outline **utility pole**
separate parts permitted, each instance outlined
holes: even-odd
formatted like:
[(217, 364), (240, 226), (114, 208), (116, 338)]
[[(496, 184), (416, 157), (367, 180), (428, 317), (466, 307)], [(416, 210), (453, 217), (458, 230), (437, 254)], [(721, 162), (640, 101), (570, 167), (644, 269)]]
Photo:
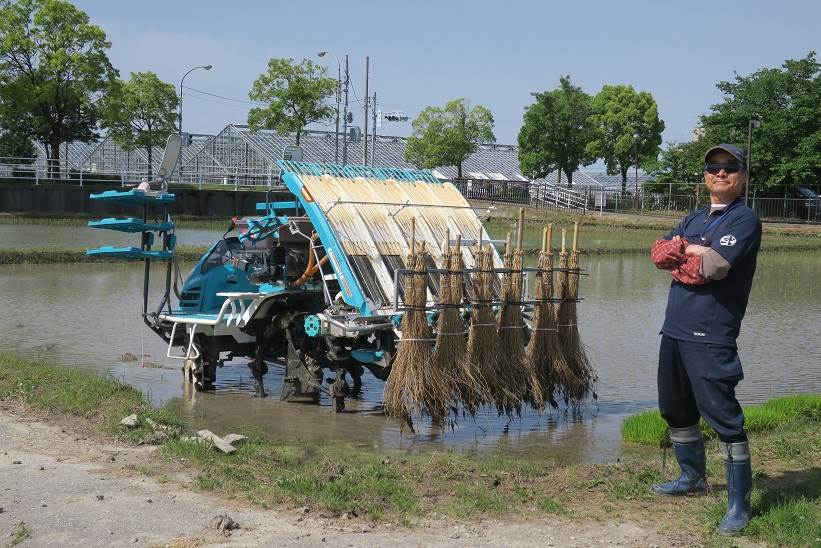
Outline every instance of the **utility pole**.
[(345, 55), (345, 70), (344, 93), (343, 141), (343, 153), (342, 164), (343, 166), (347, 164), (348, 134), (348, 119), (349, 89), (349, 65), (348, 54)]
[(371, 149), (370, 166), (373, 167), (375, 158), (375, 151), (377, 128), (377, 96), (375, 91), (373, 95), (372, 106), (371, 106), (373, 121), (372, 142)]
[(634, 135), (634, 144), (635, 166), (635, 203), (636, 211), (640, 213), (640, 204), (641, 204), (639, 192), (639, 176), (638, 172), (639, 168), (638, 141), (640, 137), (637, 131)]
[(366, 56), (365, 65), (365, 77), (364, 110), (364, 131), (363, 154), (363, 165), (368, 165), (368, 135), (369, 91), (369, 56)]
[(761, 126), (761, 120), (750, 117), (748, 124), (748, 133), (746, 157), (746, 174), (747, 180), (745, 185), (744, 202), (745, 206), (749, 207), (748, 203), (749, 197), (750, 175), (750, 164), (751, 152), (752, 132), (753, 128), (757, 128)]

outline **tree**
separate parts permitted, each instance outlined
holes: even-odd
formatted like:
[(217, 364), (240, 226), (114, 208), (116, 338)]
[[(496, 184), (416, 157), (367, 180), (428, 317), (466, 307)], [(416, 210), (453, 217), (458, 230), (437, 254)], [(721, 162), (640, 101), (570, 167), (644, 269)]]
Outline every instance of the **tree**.
[(103, 102), (102, 111), (102, 122), (113, 140), (126, 150), (146, 149), (148, 165), (148, 178), (152, 177), (153, 146), (163, 146), (169, 134), (177, 131), (176, 118), (176, 109), (180, 101), (173, 85), (161, 81), (154, 72), (133, 72), (129, 81), (125, 82), (118, 81)]
[(252, 100), (267, 103), (267, 107), (256, 107), (249, 110), (248, 123), (252, 131), (263, 129), (272, 129), (284, 134), (295, 133), (297, 146), (299, 146), (301, 134), (309, 123), (330, 121), (337, 111), (325, 102), (336, 91), (337, 81), (328, 77), (326, 68), (307, 59), (298, 64), (291, 58), (269, 59), (267, 72), (260, 75), (253, 84), (249, 96)]
[(568, 182), (568, 186), (572, 186), (572, 174), (581, 165), (588, 165), (595, 161), (594, 157), (587, 152), (586, 147), (596, 137), (591, 118), (592, 108), (591, 97), (580, 88), (571, 84), (569, 76), (562, 76), (560, 80), (560, 86), (552, 91), (532, 94), (537, 100), (534, 104), (526, 107), (523, 125), (518, 135), (519, 153), (519, 160), (522, 171), (532, 178), (544, 177), (555, 169), (557, 173), (557, 186), (561, 180), (561, 172), (565, 173)]
[(703, 183), (703, 158), (706, 151), (714, 144), (706, 139), (702, 138), (690, 142), (680, 143), (670, 142), (662, 151), (657, 161), (647, 163), (643, 169), (654, 176), (654, 182), (643, 185), (647, 191), (667, 191), (671, 186), (680, 191), (690, 191), (697, 185)]
[(489, 109), (479, 105), (472, 107), (467, 99), (457, 99), (449, 102), (442, 108), (431, 106), (425, 108), (412, 123), (413, 132), (406, 144), (405, 159), (416, 166), (429, 169), (440, 166), (455, 166), (457, 170), (457, 177), (462, 179), (462, 164), (477, 149), (479, 144), (492, 142), (496, 140), (493, 133), (494, 119)]
[(762, 119), (761, 128), (754, 129), (751, 162), (752, 184), (762, 190), (781, 185), (793, 185), (818, 182), (821, 177), (821, 66), (817, 60), (815, 52), (811, 51), (805, 58), (797, 60), (786, 60), (780, 68), (763, 68), (748, 76), (736, 76), (734, 81), (720, 81), (716, 87), (725, 95), (722, 102), (711, 107), (711, 112), (701, 117), (701, 121), (706, 133), (705, 138), (713, 143), (728, 142), (746, 148), (748, 124), (751, 117)]
[(3, 0), (0, 4), (0, 93), (13, 107), (2, 113), (10, 118), (1, 121), (5, 126), (8, 120), (30, 120), (34, 137), (44, 145), (52, 177), (59, 174), (60, 143), (75, 140), (87, 142), (95, 138), (98, 119), (97, 102), (111, 85), (117, 74), (105, 52), (110, 46), (103, 31), (90, 23), (87, 15), (64, 0)]
[(604, 159), (608, 174), (620, 173), (622, 177), (622, 193), (626, 192), (627, 173), (630, 167), (635, 165), (636, 151), (641, 165), (657, 159), (662, 140), (660, 135), (664, 129), (664, 122), (659, 118), (657, 104), (649, 92), (636, 92), (632, 86), (622, 85), (605, 85), (593, 100), (593, 121), (597, 129), (597, 137), (588, 145), (588, 152), (597, 157)]

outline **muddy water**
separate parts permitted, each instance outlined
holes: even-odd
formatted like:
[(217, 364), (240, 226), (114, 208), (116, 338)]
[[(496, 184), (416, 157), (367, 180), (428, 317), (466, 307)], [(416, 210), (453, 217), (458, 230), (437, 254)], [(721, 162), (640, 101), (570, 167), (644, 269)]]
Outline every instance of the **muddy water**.
[[(508, 422), (490, 411), (474, 419), (462, 419), (453, 430), (441, 431), (422, 424), (418, 438), (401, 434), (395, 424), (379, 413), (382, 383), (366, 375), (364, 398), (348, 402), (347, 413), (335, 414), (324, 396), (319, 406), (280, 402), (278, 397), (283, 371), (273, 366), (265, 379), (272, 397), (260, 400), (252, 397), (252, 380), (244, 361), (236, 360), (218, 371), (217, 394), (192, 394), (182, 380), (178, 362), (166, 357), (166, 346), (140, 322), (142, 265), (120, 264), (0, 266), (0, 297), (5, 305), (0, 318), (0, 349), (51, 359), (58, 363), (116, 377), (147, 393), (157, 404), (181, 396), (184, 408), (194, 423), (221, 432), (242, 427), (255, 428), (272, 436), (286, 436), (320, 442), (347, 441), (361, 446), (415, 450), (448, 449), (473, 452), (503, 447), (509, 453), (537, 454), (556, 460), (610, 460), (620, 455), (619, 425), (626, 414), (655, 406), (655, 367), (658, 338), (669, 281), (665, 273), (653, 269), (644, 257), (591, 257), (583, 261), (590, 274), (581, 281), (580, 330), (600, 379), (598, 404), (591, 405), (579, 416), (525, 412), (521, 419)], [(814, 254), (763, 254), (740, 341), (741, 355), (746, 377), (737, 393), (743, 402), (751, 403), (788, 393), (821, 391), (821, 256)], [(161, 291), (161, 270), (154, 270), (153, 294)], [(126, 353), (145, 358), (133, 360)]]

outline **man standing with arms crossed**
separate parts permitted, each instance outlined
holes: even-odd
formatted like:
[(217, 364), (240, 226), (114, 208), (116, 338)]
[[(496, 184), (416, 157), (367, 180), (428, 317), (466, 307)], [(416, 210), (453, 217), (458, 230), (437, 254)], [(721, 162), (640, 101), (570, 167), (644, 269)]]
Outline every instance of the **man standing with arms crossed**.
[(740, 196), (748, 179), (744, 152), (732, 145), (722, 144), (709, 149), (705, 155), (704, 178), (711, 202), (710, 206), (691, 213), (673, 230), (652, 247), (652, 260), (658, 268), (670, 271), (673, 278), (669, 294), (659, 354), (658, 383), (660, 410), (669, 427), (674, 453), (681, 469), (681, 476), (673, 481), (654, 485), (653, 490), (656, 494), (677, 495), (700, 493), (707, 490), (704, 442), (698, 425), (700, 416), (717, 432), (725, 462), (728, 491), (728, 511), (718, 527), (721, 533), (734, 533), (742, 530), (751, 518), (750, 497), (752, 479), (749, 449), (742, 410), (735, 396), (735, 387), (743, 377), (736, 341), (748, 301), (761, 239), (761, 224), (755, 212), (745, 206)]

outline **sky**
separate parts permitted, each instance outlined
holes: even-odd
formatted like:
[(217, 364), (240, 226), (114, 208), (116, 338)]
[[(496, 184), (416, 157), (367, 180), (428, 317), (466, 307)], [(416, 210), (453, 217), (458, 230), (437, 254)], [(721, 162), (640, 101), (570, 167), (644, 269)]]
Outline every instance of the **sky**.
[[(179, 0), (74, 0), (105, 33), (112, 44), (109, 57), (124, 79), (132, 72), (151, 70), (178, 88), (180, 78), (191, 67), (212, 63), (212, 71), (196, 70), (186, 78), (185, 85), (226, 99), (186, 90), (183, 97), (184, 131), (213, 134), (229, 123), (246, 123), (251, 85), (273, 57), (309, 58), (326, 65), (334, 78), (337, 73), (337, 56), (343, 64), (348, 53), (352, 88), (350, 99), (356, 125), (362, 125), (366, 55), (370, 57), (370, 94), (376, 93), (382, 111), (402, 110), (412, 118), (424, 108), (462, 97), (492, 110), (497, 143), (515, 144), (525, 107), (533, 102), (531, 93), (554, 89), (563, 74), (592, 95), (606, 84), (628, 84), (653, 94), (665, 125), (664, 141), (689, 141), (700, 116), (723, 97), (714, 84), (763, 68), (780, 66), (785, 59), (798, 59), (821, 47), (821, 2), (816, 0), (678, 1), (517, 1), (451, 0), (310, 2)], [(379, 134), (409, 135), (410, 123), (384, 123), (378, 130)], [(316, 57), (317, 51), (331, 52), (322, 59)]]

